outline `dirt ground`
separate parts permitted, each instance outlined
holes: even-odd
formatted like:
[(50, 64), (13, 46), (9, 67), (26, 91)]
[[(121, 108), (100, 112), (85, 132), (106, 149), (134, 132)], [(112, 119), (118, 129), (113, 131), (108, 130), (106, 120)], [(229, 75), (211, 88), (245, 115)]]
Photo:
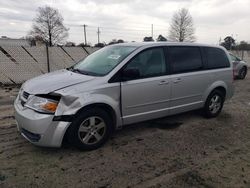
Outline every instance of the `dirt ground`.
[(234, 97), (226, 103), (220, 116), (215, 119), (205, 119), (196, 111), (161, 119), (128, 126), (116, 132), (112, 139), (101, 148), (90, 152), (81, 152), (69, 146), (57, 149), (43, 148), (34, 146), (20, 136), (17, 131), (15, 121), (13, 117), (13, 101), (19, 88), (1, 87), (0, 93), (0, 187), (250, 187), (250, 76), (244, 80), (235, 81), (236, 88)]

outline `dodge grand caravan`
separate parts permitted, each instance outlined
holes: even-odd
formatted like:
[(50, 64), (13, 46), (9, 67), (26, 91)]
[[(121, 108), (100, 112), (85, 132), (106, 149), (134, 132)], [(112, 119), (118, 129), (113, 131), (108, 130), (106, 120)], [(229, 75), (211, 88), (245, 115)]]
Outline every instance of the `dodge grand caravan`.
[(89, 150), (98, 148), (107, 141), (113, 131), (125, 125), (175, 114), (197, 109), (202, 109), (206, 118), (216, 117), (221, 111), (225, 100), (231, 98), (233, 94), (233, 75), (232, 64), (226, 50), (222, 47), (196, 44), (163, 42), (165, 43), (127, 43), (108, 46), (97, 51), (73, 66), (66, 69), (53, 72), (26, 81), (21, 88), (15, 103), (15, 115), (18, 129), (25, 138), (34, 144), (42, 146), (60, 147), (64, 138), (77, 147), (83, 150)]

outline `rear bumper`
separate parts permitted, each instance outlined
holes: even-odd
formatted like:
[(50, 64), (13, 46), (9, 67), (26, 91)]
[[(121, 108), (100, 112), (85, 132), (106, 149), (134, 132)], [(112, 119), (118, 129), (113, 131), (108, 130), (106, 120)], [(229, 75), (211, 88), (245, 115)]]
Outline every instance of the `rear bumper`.
[(64, 135), (67, 129), (70, 124), (70, 122), (53, 121), (53, 115), (43, 114), (41, 114), (30, 109), (22, 106), (20, 102), (17, 99), (14, 104), (15, 116), (16, 121), (17, 123), (17, 127), (23, 137), (27, 139), (30, 142), (34, 144), (39, 146), (52, 147), (59, 147), (61, 146)]

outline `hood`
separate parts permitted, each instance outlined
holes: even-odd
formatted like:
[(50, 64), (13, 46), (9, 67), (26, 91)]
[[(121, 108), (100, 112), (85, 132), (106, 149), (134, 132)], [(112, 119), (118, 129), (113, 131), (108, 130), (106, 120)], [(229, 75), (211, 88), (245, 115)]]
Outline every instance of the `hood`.
[(244, 66), (250, 67), (250, 64), (242, 60), (240, 61), (233, 61), (234, 68), (235, 67), (239, 65), (240, 66), (246, 65)]
[(57, 90), (73, 85), (89, 81), (94, 79), (95, 77), (85, 75), (72, 72), (64, 69), (65, 70), (61, 70), (42, 75), (34, 78), (27, 81), (23, 84), (23, 90), (31, 94), (46, 94), (54, 91)]
[(242, 61), (239, 62), (247, 66), (248, 67), (250, 67), (250, 63), (242, 60)]

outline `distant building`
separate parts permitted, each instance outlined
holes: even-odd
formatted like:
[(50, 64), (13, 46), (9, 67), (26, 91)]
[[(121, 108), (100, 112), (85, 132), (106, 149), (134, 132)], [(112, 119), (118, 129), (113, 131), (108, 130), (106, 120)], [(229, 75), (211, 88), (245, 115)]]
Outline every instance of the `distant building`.
[(72, 47), (76, 46), (74, 42), (67, 42), (64, 46), (68, 47)]
[(38, 47), (45, 46), (46, 45), (44, 41), (40, 40), (33, 40), (32, 42), (32, 46), (37, 46)]
[(30, 42), (28, 40), (24, 39), (15, 39), (9, 38), (5, 36), (2, 36), (0, 39), (0, 46), (26, 46), (26, 47), (30, 46)]

